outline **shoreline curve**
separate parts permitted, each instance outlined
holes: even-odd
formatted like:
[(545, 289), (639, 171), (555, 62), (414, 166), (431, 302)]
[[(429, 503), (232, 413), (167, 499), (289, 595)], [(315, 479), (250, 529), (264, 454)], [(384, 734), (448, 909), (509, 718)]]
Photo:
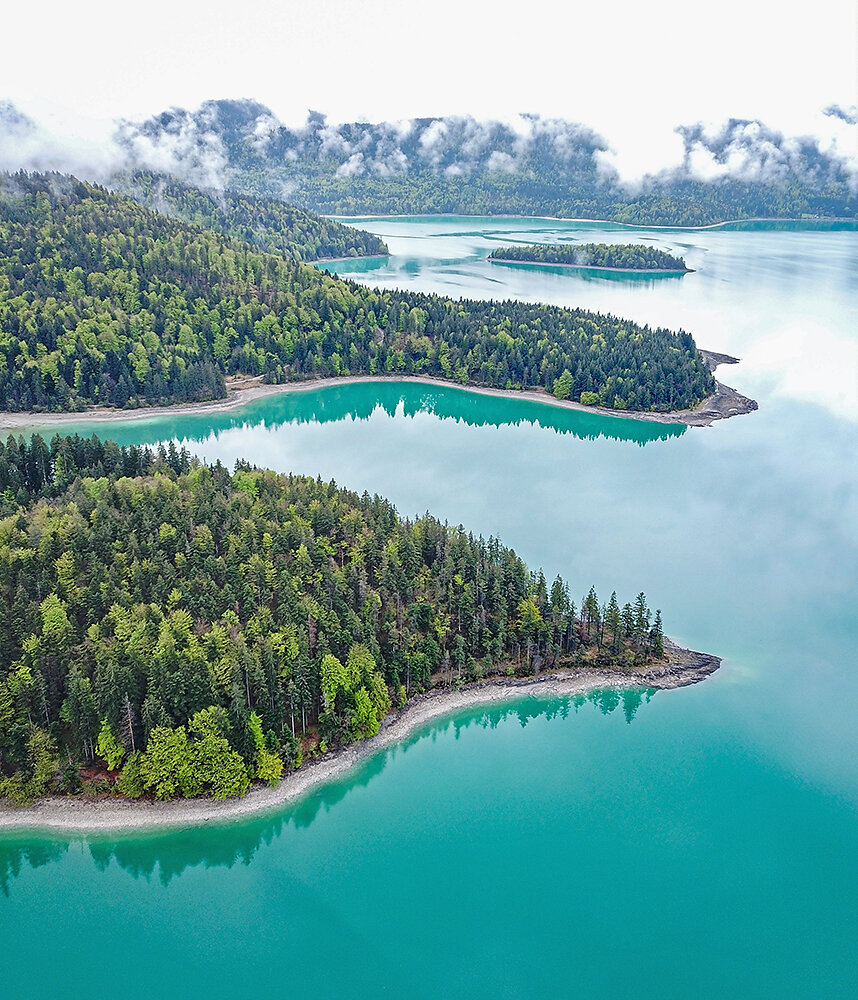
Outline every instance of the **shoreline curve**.
[[(669, 424), (683, 424), (694, 427), (707, 427), (717, 420), (750, 413), (758, 409), (757, 402), (716, 381), (716, 391), (692, 409), (664, 412), (621, 410), (586, 405), (570, 400), (559, 400), (544, 388), (513, 390), (459, 383), (433, 377), (405, 375), (356, 375), (309, 379), (279, 384), (264, 384), (260, 376), (235, 380), (227, 385), (227, 397), (199, 403), (181, 403), (128, 410), (99, 407), (68, 413), (21, 411), (0, 411), (0, 431), (33, 430), (70, 424), (123, 422), (152, 418), (227, 412), (238, 409), (267, 396), (361, 383), (415, 383), (452, 388), (461, 391), (512, 399), (523, 399), (547, 405), (612, 417)], [(699, 349), (713, 372), (720, 365), (738, 363), (739, 359), (727, 355)]]
[(220, 801), (209, 799), (174, 800), (165, 802), (120, 799), (82, 800), (69, 797), (47, 797), (23, 808), (0, 803), (0, 834), (11, 832), (107, 833), (178, 829), (233, 822), (278, 811), (321, 786), (348, 773), (367, 758), (400, 742), (421, 726), (467, 708), (533, 698), (581, 696), (606, 687), (618, 690), (641, 687), (667, 690), (699, 683), (720, 668), (720, 657), (683, 648), (666, 639), (665, 660), (635, 672), (587, 669), (555, 670), (528, 679), (496, 677), (455, 688), (433, 689), (410, 699), (402, 708), (388, 714), (375, 737), (337, 749), (287, 774), (275, 788), (254, 786), (243, 798)]
[(341, 215), (320, 213), (323, 218), (348, 224), (352, 222), (394, 219), (511, 219), (579, 223), (595, 223), (617, 226), (627, 229), (679, 232), (697, 232), (753, 223), (772, 223), (774, 231), (778, 224), (791, 223), (804, 227), (801, 231), (825, 231), (824, 226), (841, 223), (848, 232), (858, 229), (858, 218), (840, 217), (823, 217), (811, 219), (803, 219), (792, 217), (759, 217), (723, 220), (719, 222), (690, 226), (648, 224), (623, 222), (618, 220), (505, 213), (489, 215), (476, 215), (464, 213), (393, 213), (385, 214)]

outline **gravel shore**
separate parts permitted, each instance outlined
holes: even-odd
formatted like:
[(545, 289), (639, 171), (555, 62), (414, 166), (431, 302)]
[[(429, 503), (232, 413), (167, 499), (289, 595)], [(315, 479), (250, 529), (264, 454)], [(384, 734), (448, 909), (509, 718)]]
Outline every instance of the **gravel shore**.
[[(60, 433), (64, 425), (82, 423), (108, 423), (164, 417), (226, 412), (239, 409), (256, 400), (267, 396), (356, 383), (409, 382), (452, 388), (467, 392), (516, 399), (525, 399), (547, 405), (621, 418), (700, 427), (710, 426), (714, 421), (751, 412), (758, 408), (758, 404), (729, 387), (716, 382), (716, 392), (691, 409), (663, 413), (646, 411), (619, 410), (585, 405), (569, 400), (559, 400), (546, 390), (505, 390), (472, 385), (465, 386), (445, 380), (419, 376), (397, 375), (393, 376), (347, 376), (312, 379), (277, 385), (264, 384), (259, 377), (242, 379), (227, 383), (228, 394), (226, 398), (207, 402), (123, 410), (101, 407), (95, 407), (74, 413), (0, 412), (0, 431), (56, 429)], [(721, 364), (739, 362), (726, 355), (700, 350), (713, 372)]]
[(218, 802), (207, 798), (164, 802), (105, 799), (90, 801), (72, 797), (49, 797), (22, 808), (0, 804), (0, 832), (34, 830), (108, 832), (141, 830), (153, 828), (184, 828), (238, 820), (253, 815), (275, 811), (323, 784), (344, 775), (367, 757), (403, 739), (422, 725), (465, 708), (531, 698), (544, 698), (585, 695), (597, 689), (643, 687), (666, 689), (698, 683), (719, 668), (720, 658), (665, 643), (666, 660), (635, 673), (588, 669), (548, 672), (533, 678), (496, 678), (451, 689), (435, 689), (411, 699), (403, 708), (387, 715), (377, 736), (329, 753), (288, 774), (276, 788), (253, 787), (244, 798)]

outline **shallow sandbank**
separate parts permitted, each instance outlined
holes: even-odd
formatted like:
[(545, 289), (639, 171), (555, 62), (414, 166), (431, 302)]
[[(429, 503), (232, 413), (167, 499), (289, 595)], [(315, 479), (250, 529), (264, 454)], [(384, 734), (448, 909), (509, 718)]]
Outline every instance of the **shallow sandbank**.
[(207, 798), (165, 802), (107, 799), (88, 801), (71, 797), (50, 797), (21, 808), (0, 804), (0, 830), (34, 830), (109, 832), (161, 828), (181, 828), (236, 820), (282, 808), (318, 786), (342, 776), (367, 757), (403, 739), (420, 726), (461, 709), (531, 697), (544, 698), (584, 695), (599, 689), (641, 687), (668, 689), (695, 684), (719, 668), (721, 658), (679, 647), (667, 641), (666, 660), (636, 672), (585, 669), (554, 671), (526, 679), (500, 677), (451, 689), (435, 689), (411, 699), (403, 708), (387, 715), (377, 736), (329, 753), (288, 774), (276, 788), (253, 787), (244, 798), (217, 802)]

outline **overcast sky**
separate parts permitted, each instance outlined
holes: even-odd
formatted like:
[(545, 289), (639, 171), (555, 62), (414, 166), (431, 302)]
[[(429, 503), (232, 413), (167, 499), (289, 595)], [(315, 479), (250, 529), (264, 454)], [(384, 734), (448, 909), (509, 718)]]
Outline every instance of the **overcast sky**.
[(578, 4), (571, 0), (423, 0), (253, 0), (249, 2), (150, 0), (134, 5), (118, 0), (91, 0), (83, 4), (47, 0), (37, 5), (13, 4), (0, 18), (5, 42), (0, 67), (0, 94), (50, 127), (97, 134), (111, 118), (145, 116), (175, 105), (194, 107), (209, 97), (255, 97), (286, 121), (302, 120), (308, 107), (324, 111), (334, 120), (376, 120), (455, 113), (498, 118), (529, 111), (588, 123), (630, 152), (647, 142), (655, 150), (677, 123), (738, 117), (758, 118), (795, 134), (818, 129), (820, 109), (834, 102), (854, 106), (858, 87), (858, 27), (855, 0), (818, 0), (798, 6), (767, 0), (720, 0), (716, 3), (631, 0)]

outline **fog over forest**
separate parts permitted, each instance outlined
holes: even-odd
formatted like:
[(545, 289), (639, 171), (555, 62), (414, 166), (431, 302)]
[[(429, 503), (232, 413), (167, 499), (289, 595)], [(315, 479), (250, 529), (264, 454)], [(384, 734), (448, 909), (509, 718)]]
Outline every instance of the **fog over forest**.
[(9, 101), (0, 101), (0, 169), (68, 170), (98, 181), (118, 171), (143, 168), (166, 172), (207, 187), (228, 187), (236, 168), (261, 167), (278, 170), (287, 180), (284, 195), (289, 197), (288, 175), (307, 163), (322, 164), (335, 179), (364, 178), (384, 179), (428, 173), (449, 179), (488, 175), (521, 175), (542, 168), (574, 177), (584, 175), (633, 193), (647, 183), (730, 180), (773, 185), (800, 182), (821, 190), (833, 184), (854, 193), (858, 187), (858, 127), (855, 109), (832, 105), (821, 111), (816, 134), (790, 135), (755, 120), (729, 119), (717, 124), (679, 123), (670, 137), (653, 135), (650, 150), (664, 145), (663, 166), (644, 174), (595, 129), (577, 122), (531, 114), (516, 115), (505, 121), (479, 119), (466, 115), (404, 119), (399, 121), (338, 123), (313, 110), (301, 125), (286, 125), (263, 103), (251, 100), (212, 100), (193, 110), (175, 107), (143, 121), (119, 120), (101, 141), (68, 134), (35, 121)]

